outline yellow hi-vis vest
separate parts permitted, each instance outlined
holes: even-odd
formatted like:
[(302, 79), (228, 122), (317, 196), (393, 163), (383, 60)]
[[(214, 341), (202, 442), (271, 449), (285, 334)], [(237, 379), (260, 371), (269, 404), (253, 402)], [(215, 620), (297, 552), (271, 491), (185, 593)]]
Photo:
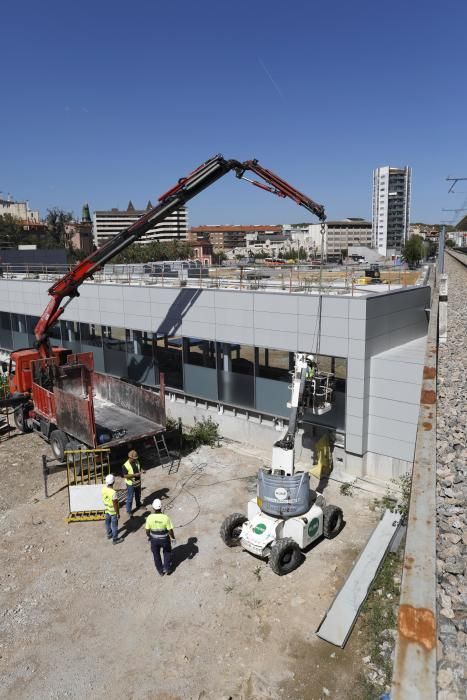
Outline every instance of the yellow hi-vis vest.
[(102, 497), (105, 507), (105, 513), (111, 515), (116, 515), (116, 511), (114, 503), (117, 499), (115, 490), (105, 485), (102, 489)]
[[(124, 464), (124, 468), (127, 472), (129, 475), (133, 475), (135, 473), (132, 465), (129, 459)], [(131, 480), (133, 479), (125, 479), (125, 483), (130, 486), (135, 484), (139, 484), (140, 482), (140, 476), (139, 479)], [(140, 474), (141, 470), (139, 461), (136, 461), (137, 469), (137, 470)]]

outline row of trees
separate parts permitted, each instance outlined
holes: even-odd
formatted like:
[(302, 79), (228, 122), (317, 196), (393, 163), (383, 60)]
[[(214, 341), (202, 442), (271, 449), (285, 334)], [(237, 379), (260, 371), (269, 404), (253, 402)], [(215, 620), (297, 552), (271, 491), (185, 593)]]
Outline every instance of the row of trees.
[(36, 244), (38, 248), (62, 248), (67, 247), (66, 225), (70, 223), (73, 219), (72, 213), (63, 211), (57, 208), (48, 210), (44, 229), (26, 230), (20, 222), (9, 214), (0, 215), (0, 247), (7, 248), (15, 248), (19, 245), (30, 244)]

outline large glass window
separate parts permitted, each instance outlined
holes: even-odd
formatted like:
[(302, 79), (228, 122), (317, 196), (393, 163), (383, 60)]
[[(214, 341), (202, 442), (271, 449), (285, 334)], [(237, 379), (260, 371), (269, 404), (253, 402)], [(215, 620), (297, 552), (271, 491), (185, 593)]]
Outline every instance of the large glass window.
[(126, 346), (126, 330), (118, 327), (102, 326), (102, 330), (105, 373), (118, 377), (127, 377)]
[(6, 312), (0, 312), (0, 346), (2, 349), (9, 350), (13, 349), (13, 344), (11, 328), (11, 324), (10, 313)]
[(245, 407), (254, 407), (254, 367), (255, 355), (253, 346), (227, 343), (217, 343), (217, 361), (219, 385), (219, 400), (229, 404)]
[(28, 348), (30, 345), (27, 324), (25, 315), (12, 313), (11, 315), (12, 343), (14, 349)]
[(94, 356), (94, 366), (97, 371), (101, 372), (105, 372), (104, 355), (102, 341), (102, 327), (98, 324), (94, 324), (80, 323), (81, 349), (82, 352), (92, 352)]
[(216, 361), (216, 344), (212, 341), (196, 338), (183, 338), (184, 373), (184, 385), (186, 393), (197, 396), (213, 400), (217, 400), (218, 396), (217, 384)]
[(290, 413), (286, 403), (290, 400), (291, 371), (294, 365), (294, 354), (286, 351), (267, 348), (256, 348), (256, 377), (255, 381), (256, 399), (255, 405), (257, 410), (267, 413), (286, 417)]
[(81, 352), (80, 333), (80, 325), (78, 322), (61, 320), (60, 323), (61, 335), (63, 347), (71, 349), (74, 354)]
[(153, 355), (153, 334), (149, 332), (126, 329), (126, 336), (127, 357), (128, 379), (139, 383), (153, 386), (157, 384)]
[[(34, 347), (36, 340), (35, 333), (35, 329), (40, 319), (36, 316), (26, 316), (26, 324), (29, 340), (29, 346)], [(61, 335), (59, 323), (55, 323), (48, 331), (48, 335), (52, 346), (61, 346)]]
[(158, 371), (164, 373), (166, 387), (183, 389), (183, 370), (182, 347), (182, 338), (177, 336), (158, 335), (154, 337), (153, 343), (155, 364)]

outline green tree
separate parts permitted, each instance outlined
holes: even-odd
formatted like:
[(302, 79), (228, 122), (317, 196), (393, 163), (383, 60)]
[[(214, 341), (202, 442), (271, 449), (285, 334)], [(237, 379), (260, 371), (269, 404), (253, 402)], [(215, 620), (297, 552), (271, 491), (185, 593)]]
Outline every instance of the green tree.
[(16, 247), (20, 244), (26, 242), (23, 228), (10, 214), (6, 214), (0, 217), (0, 248), (9, 248)]
[(410, 238), (402, 249), (402, 259), (409, 264), (409, 266), (415, 265), (423, 259), (424, 255), (424, 247), (423, 240), (420, 236), (416, 235)]
[(222, 250), (212, 254), (212, 260), (214, 265), (222, 265), (222, 264), (226, 259), (227, 261), (227, 256), (225, 252)]
[(456, 244), (455, 243), (452, 239), (447, 239), (445, 242), (445, 246), (449, 248), (454, 248)]
[(46, 241), (46, 247), (51, 248), (63, 248), (67, 247), (67, 242), (65, 230), (65, 226), (73, 220), (73, 214), (55, 207), (55, 208), (48, 210), (46, 220), (48, 231)]
[(190, 245), (183, 241), (172, 241), (167, 243), (155, 241), (145, 244), (133, 244), (127, 249), (114, 258), (111, 262), (115, 264), (121, 264), (142, 263), (158, 261), (170, 260), (189, 259), (193, 257), (193, 251)]
[(301, 246), (298, 253), (298, 259), (301, 260), (307, 260), (308, 256), (307, 252), (304, 247)]

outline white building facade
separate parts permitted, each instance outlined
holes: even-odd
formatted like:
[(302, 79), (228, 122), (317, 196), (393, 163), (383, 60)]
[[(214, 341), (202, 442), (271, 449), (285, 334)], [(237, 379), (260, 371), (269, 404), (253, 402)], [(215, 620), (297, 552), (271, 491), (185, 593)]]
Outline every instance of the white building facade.
[(408, 238), (410, 217), (411, 182), (412, 175), (411, 168), (407, 166), (403, 168), (385, 166), (374, 169), (373, 176), (372, 232), (373, 245), (381, 255), (388, 256), (398, 254)]
[[(106, 241), (134, 223), (144, 214), (152, 208), (151, 201), (145, 210), (136, 210), (130, 201), (127, 210), (119, 210), (115, 208), (108, 210), (98, 210), (93, 212), (93, 236), (95, 245), (99, 247)], [(187, 207), (182, 207), (169, 215), (166, 219), (150, 229), (137, 243), (146, 244), (154, 241), (167, 242), (175, 240), (186, 240), (188, 229)]]
[(40, 219), (38, 210), (30, 210), (28, 201), (21, 202), (12, 200), (9, 198), (6, 200), (0, 197), (0, 216), (6, 215), (10, 215), (14, 218), (22, 222), (26, 222), (39, 223)]

